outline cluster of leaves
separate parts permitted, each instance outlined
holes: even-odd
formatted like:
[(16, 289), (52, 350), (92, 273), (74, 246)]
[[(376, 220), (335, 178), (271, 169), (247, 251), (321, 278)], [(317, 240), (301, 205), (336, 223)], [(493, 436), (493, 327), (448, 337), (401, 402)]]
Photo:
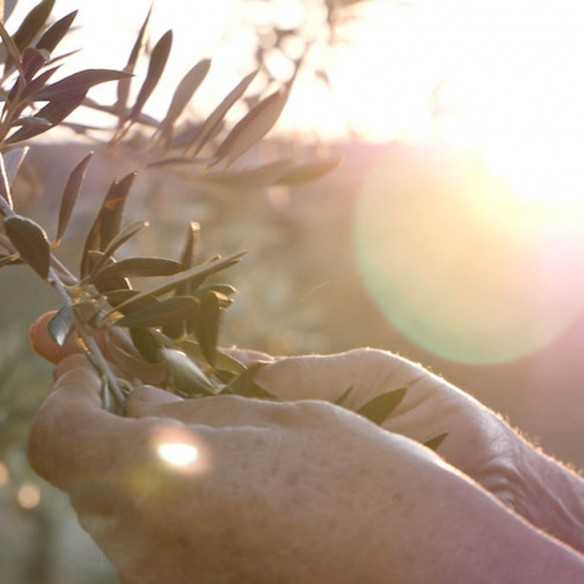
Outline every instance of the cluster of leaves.
[[(337, 165), (336, 159), (296, 166), (292, 161), (280, 161), (249, 169), (232, 171), (228, 167), (264, 136), (276, 123), (288, 99), (291, 82), (262, 100), (230, 130), (209, 159), (196, 158), (221, 132), (225, 115), (246, 91), (256, 74), (247, 75), (192, 134), (175, 140), (175, 125), (210, 70), (210, 60), (197, 62), (178, 84), (164, 119), (159, 122), (145, 115), (142, 110), (161, 79), (172, 45), (172, 31), (165, 32), (151, 50), (146, 74), (132, 106), (128, 106), (133, 73), (139, 58), (144, 57), (144, 44), (150, 11), (141, 27), (123, 71), (96, 69), (80, 71), (51, 84), (50, 80), (68, 54), (52, 58), (52, 54), (74, 23), (76, 10), (47, 26), (55, 0), (43, 0), (28, 14), (12, 36), (0, 22), (0, 33), (6, 52), (3, 83), (8, 85), (0, 122), (0, 205), (4, 234), (0, 233), (0, 267), (25, 263), (60, 292), (64, 304), (49, 325), (49, 331), (60, 346), (73, 335), (103, 376), (105, 405), (119, 409), (134, 377), (152, 380), (182, 395), (214, 395), (223, 391), (267, 395), (252, 384), (248, 368), (217, 348), (221, 317), (236, 291), (231, 285), (209, 282), (209, 278), (238, 262), (243, 254), (201, 260), (198, 256), (199, 224), (190, 222), (180, 258), (134, 257), (116, 261), (119, 248), (149, 225), (145, 220), (123, 225), (124, 207), (136, 175), (135, 171), (112, 182), (86, 238), (77, 278), (54, 255), (66, 233), (92, 154), (77, 163), (64, 186), (56, 233), (52, 240), (38, 223), (15, 212), (10, 186), (27, 151), (22, 143), (66, 122), (67, 116), (81, 106), (93, 107), (117, 115), (117, 124), (110, 141), (114, 145), (123, 140), (135, 124), (152, 128), (151, 166), (196, 165), (200, 179), (227, 187), (310, 181)], [(117, 103), (104, 107), (86, 98), (88, 92), (94, 85), (117, 80)], [(159, 284), (147, 290), (135, 290), (131, 278), (158, 278)], [(109, 340), (111, 366), (104, 358), (94, 338), (99, 335)], [(222, 162), (223, 170), (214, 170)]]
[[(0, 267), (25, 263), (60, 293), (63, 304), (49, 324), (49, 332), (60, 347), (71, 338), (83, 350), (102, 376), (104, 407), (123, 413), (125, 397), (136, 379), (154, 383), (185, 397), (208, 396), (228, 393), (267, 399), (275, 398), (253, 381), (260, 364), (248, 367), (218, 347), (222, 313), (232, 304), (236, 288), (216, 281), (216, 275), (239, 262), (243, 253), (202, 259), (199, 254), (199, 224), (189, 222), (179, 258), (144, 257), (116, 258), (121, 247), (149, 225), (145, 220), (123, 224), (124, 208), (136, 176), (135, 171), (111, 183), (83, 245), (78, 276), (72, 275), (55, 254), (65, 236), (92, 154), (83, 158), (71, 172), (64, 186), (55, 237), (51, 239), (39, 224), (16, 212), (10, 187), (27, 150), (23, 143), (59, 125), (66, 125), (65, 118), (80, 106), (89, 106), (115, 115), (118, 120), (110, 141), (114, 145), (125, 139), (135, 124), (151, 128), (149, 167), (184, 165), (195, 168), (197, 180), (230, 188), (260, 187), (275, 184), (296, 184), (316, 179), (336, 166), (336, 158), (299, 165), (285, 159), (253, 168), (232, 171), (229, 166), (259, 141), (276, 123), (288, 99), (293, 80), (258, 103), (229, 131), (206, 159), (199, 156), (222, 131), (225, 115), (246, 91), (256, 74), (247, 75), (220, 103), (201, 125), (176, 134), (176, 123), (210, 70), (211, 60), (203, 60), (194, 65), (178, 84), (162, 122), (145, 115), (142, 110), (161, 79), (172, 45), (172, 31), (165, 32), (150, 51), (147, 72), (132, 105), (128, 106), (133, 72), (143, 52), (150, 11), (141, 27), (123, 71), (96, 69), (80, 71), (51, 84), (50, 80), (68, 54), (53, 58), (52, 54), (72, 26), (76, 11), (47, 26), (55, 0), (42, 0), (25, 18), (13, 36), (0, 24), (0, 34), (6, 52), (3, 83), (8, 84), (0, 121), (0, 207), (4, 233), (0, 233)], [(404, 398), (405, 388), (379, 396), (361, 408), (359, 413), (381, 425)], [(86, 98), (89, 90), (97, 84), (117, 81), (117, 102), (105, 107)], [(134, 279), (157, 278), (155, 285), (144, 290), (136, 289)], [(100, 337), (108, 343), (108, 361), (95, 340)], [(444, 437), (438, 436), (427, 445), (436, 447)], [(342, 406), (351, 390), (348, 389), (337, 402)]]

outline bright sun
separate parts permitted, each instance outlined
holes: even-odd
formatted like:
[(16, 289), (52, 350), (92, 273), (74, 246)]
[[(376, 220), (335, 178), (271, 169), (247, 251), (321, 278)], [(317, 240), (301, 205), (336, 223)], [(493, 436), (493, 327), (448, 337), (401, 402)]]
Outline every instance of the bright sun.
[(579, 3), (563, 0), (551, 3), (535, 0), (424, 0), (408, 2), (380, 2), (368, 4), (362, 11), (362, 21), (351, 33), (356, 45), (340, 53), (333, 72), (339, 106), (355, 128), (373, 140), (401, 139), (413, 143), (438, 141), (477, 152), (495, 175), (503, 178), (518, 196), (541, 201), (551, 199), (572, 205), (584, 200), (584, 75), (582, 65), (584, 40), (578, 27), (582, 11)]

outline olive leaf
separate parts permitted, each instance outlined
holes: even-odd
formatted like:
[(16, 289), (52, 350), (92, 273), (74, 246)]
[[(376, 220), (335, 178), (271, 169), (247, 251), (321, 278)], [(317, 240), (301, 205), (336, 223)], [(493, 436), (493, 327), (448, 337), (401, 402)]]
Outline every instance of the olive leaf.
[(28, 147), (21, 147), (19, 148), (15, 148), (3, 153), (3, 160), (5, 167), (9, 185), (12, 185), (24, 160), (28, 153), (29, 149)]
[(56, 66), (45, 71), (41, 73), (35, 78), (31, 81), (25, 86), (22, 92), (22, 101), (29, 100), (34, 101), (34, 97), (38, 92), (44, 88), (47, 82), (60, 67), (61, 66)]
[(349, 397), (352, 393), (354, 389), (354, 385), (350, 385), (334, 402), (335, 405), (342, 406), (344, 407)]
[(257, 74), (257, 70), (244, 77), (238, 84), (219, 104), (206, 120), (203, 124), (201, 128), (197, 130), (194, 136), (185, 149), (185, 150), (195, 157), (209, 140), (213, 139), (220, 130), (223, 119), (232, 106), (241, 98)]
[(201, 300), (201, 309), (198, 317), (194, 323), (194, 331), (204, 356), (208, 363), (214, 366), (216, 362), (219, 329), (222, 312), (219, 296), (217, 293), (210, 291)]
[(263, 363), (254, 363), (251, 365), (225, 388), (223, 393), (239, 395), (250, 398), (275, 400), (276, 396), (260, 386), (255, 381), (256, 374), (267, 364), (262, 362)]
[(121, 310), (142, 299), (149, 296), (159, 296), (171, 291), (181, 284), (197, 279), (208, 276), (238, 263), (246, 252), (241, 252), (207, 264), (194, 267), (188, 270), (179, 273), (166, 279), (166, 281), (153, 289), (146, 292), (141, 292), (133, 297), (123, 302), (115, 308), (106, 313), (106, 317), (110, 315), (117, 310)]
[(281, 175), (275, 183), (288, 186), (303, 184), (318, 179), (334, 170), (339, 164), (342, 158), (338, 157), (334, 157), (327, 159), (293, 166), (286, 172)]
[(137, 175), (137, 172), (132, 172), (123, 177), (119, 182), (114, 181), (106, 195), (99, 213), (99, 226), (100, 248), (103, 251), (107, 246), (120, 231), (122, 223), (124, 209), (127, 198)]
[(225, 159), (229, 165), (244, 153), (267, 134), (275, 124), (280, 116), (288, 99), (289, 88), (283, 88), (261, 101), (240, 120), (231, 131), (217, 150), (215, 156), (215, 163)]
[[(198, 255), (200, 240), (200, 225), (196, 222), (190, 222), (187, 228), (186, 236), (181, 254), (180, 261), (184, 271), (192, 267), (194, 259)], [(176, 288), (176, 295), (188, 295), (191, 291), (191, 287), (189, 283), (186, 283)]]
[(74, 328), (74, 315), (73, 311), (69, 305), (65, 305), (54, 315), (47, 325), (47, 329), (51, 337), (59, 347), (63, 347)]
[(162, 345), (156, 336), (147, 328), (130, 328), (130, 336), (135, 347), (143, 358), (150, 363), (156, 363), (160, 362), (162, 358), (160, 352)]
[(94, 269), (98, 270), (105, 264), (105, 260), (113, 256), (116, 251), (129, 240), (145, 228), (149, 226), (149, 222), (145, 221), (136, 221), (122, 228), (120, 232), (110, 241), (103, 251), (102, 259), (96, 264)]
[(41, 278), (47, 280), (50, 266), (50, 244), (46, 234), (42, 227), (35, 222), (29, 219), (19, 215), (13, 215), (4, 219), (4, 225), (6, 233), (12, 244), (23, 260), (31, 266)]
[(256, 167), (235, 171), (227, 171), (210, 172), (200, 176), (197, 180), (204, 183), (211, 183), (226, 188), (237, 188), (243, 190), (262, 188), (275, 184), (279, 184), (283, 176), (286, 176), (292, 165), (291, 160), (286, 159), (276, 161)]
[[(144, 39), (152, 11), (152, 6), (151, 6), (139, 31), (131, 51), (126, 65), (124, 71), (130, 74), (133, 73), (144, 42)], [(121, 116), (126, 116), (126, 108), (131, 82), (131, 77), (120, 80), (117, 86), (117, 101), (115, 107), (115, 111)]]
[(10, 212), (13, 208), (13, 204), (11, 192), (11, 184), (9, 179), (5, 162), (4, 155), (0, 152), (0, 206), (0, 211), (4, 215), (10, 215)]
[(367, 418), (374, 423), (379, 425), (383, 424), (390, 415), (403, 399), (407, 391), (406, 387), (384, 393), (375, 397), (368, 402), (356, 412), (360, 415)]
[(437, 451), (440, 446), (444, 440), (448, 435), (448, 433), (442, 433), (431, 439), (423, 443), (424, 445), (425, 446), (435, 451)]
[(166, 348), (162, 348), (160, 352), (162, 357), (168, 368), (169, 385), (171, 389), (175, 389), (179, 393), (189, 397), (197, 394), (214, 395), (218, 394), (218, 389), (215, 385), (193, 361), (184, 352), (174, 349)]
[(120, 181), (114, 180), (104, 198), (95, 220), (87, 235), (84, 246), (81, 261), (81, 274), (84, 278), (89, 272), (90, 267), (89, 262), (89, 252), (93, 250), (105, 250), (109, 244), (120, 232), (125, 204), (131, 188), (135, 179), (136, 173), (129, 173)]
[[(109, 303), (115, 308), (124, 302), (134, 297), (139, 294), (139, 291), (126, 289), (111, 289), (106, 292), (106, 297)], [(159, 303), (158, 299), (150, 295), (147, 295), (133, 303), (129, 304), (125, 307), (119, 309), (122, 314), (131, 314), (138, 311), (149, 308)]]
[(73, 22), (77, 15), (78, 10), (74, 10), (65, 16), (55, 22), (45, 31), (36, 44), (36, 48), (44, 50), (50, 54), (67, 34)]
[(52, 127), (51, 123), (44, 119), (33, 116), (28, 116), (21, 118), (17, 119), (13, 124), (14, 127), (19, 126), (23, 128), (29, 129), (42, 129), (43, 131)]
[(7, 31), (4, 26), (2, 22), (0, 22), (0, 37), (2, 40), (7, 52), (5, 59), (5, 72), (8, 66), (10, 60), (15, 63), (19, 70), (22, 71), (21, 60), (21, 53), (14, 41), (12, 37)]
[(129, 278), (134, 277), (155, 277), (173, 275), (183, 270), (182, 264), (173, 260), (164, 258), (142, 257), (134, 257), (121, 260), (103, 268), (92, 274), (92, 280), (97, 283), (102, 279), (106, 279), (117, 276)]
[(138, 311), (133, 312), (122, 317), (120, 320), (116, 321), (116, 325), (122, 327), (140, 328), (147, 327), (158, 327), (167, 324), (185, 320), (191, 317), (198, 307), (197, 302), (191, 297), (186, 297), (173, 297), (153, 304)]
[(135, 103), (132, 108), (129, 116), (131, 120), (135, 120), (142, 110), (145, 104), (156, 87), (163, 73), (172, 46), (173, 34), (170, 29), (161, 37), (153, 49), (150, 58), (147, 74), (140, 89)]
[(130, 74), (120, 71), (105, 69), (87, 69), (73, 74), (44, 88), (35, 95), (34, 101), (51, 101), (71, 98), (81, 94), (85, 95), (91, 87), (99, 84), (126, 78)]
[(47, 128), (22, 128), (5, 140), (5, 143), (12, 144), (27, 140), (46, 131), (60, 123), (78, 107), (82, 104), (86, 94), (82, 93), (77, 95), (72, 95), (64, 99), (59, 99), (48, 103), (48, 104), (36, 113), (36, 117), (43, 118), (52, 124)]
[(199, 62), (189, 70), (177, 86), (165, 117), (161, 124), (161, 128), (163, 132), (171, 130), (175, 122), (183, 112), (197, 90), (204, 80), (208, 73), (211, 65), (211, 59), (204, 59)]
[(29, 45), (45, 25), (51, 13), (56, 0), (43, 0), (33, 8), (26, 16), (13, 36), (14, 43), (18, 48), (21, 51)]
[[(23, 77), (26, 81), (30, 81), (35, 74), (45, 65), (48, 57), (46, 51), (30, 47), (27, 47), (22, 54), (22, 63)], [(18, 83), (16, 83), (13, 90), (17, 87)]]
[(59, 215), (58, 225), (56, 237), (57, 242), (61, 241), (64, 235), (70, 220), (72, 212), (78, 197), (86, 172), (89, 163), (94, 153), (90, 152), (79, 162), (70, 174), (63, 191)]

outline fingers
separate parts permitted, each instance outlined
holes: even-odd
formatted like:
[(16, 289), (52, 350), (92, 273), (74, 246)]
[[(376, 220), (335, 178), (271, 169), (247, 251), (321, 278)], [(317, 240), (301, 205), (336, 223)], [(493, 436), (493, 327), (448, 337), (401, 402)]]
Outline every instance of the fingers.
[(233, 347), (235, 348), (222, 349), (226, 354), (236, 359), (242, 363), (248, 366), (254, 363), (261, 362), (272, 362), (278, 360), (280, 357), (274, 357), (266, 353), (258, 351), (245, 349), (240, 349)]
[(299, 417), (300, 410), (306, 406), (300, 404), (282, 403), (250, 399), (230, 395), (184, 400), (165, 391), (150, 386), (146, 386), (131, 393), (127, 402), (127, 412), (129, 416), (140, 418), (152, 417), (173, 419), (188, 424), (203, 425), (216, 428), (243, 426), (253, 426), (260, 427), (280, 425), (286, 425)]
[(106, 472), (117, 464), (124, 450), (121, 445), (132, 443), (137, 421), (121, 418), (103, 410), (101, 406), (101, 379), (82, 355), (74, 355), (65, 359), (59, 367), (60, 376), (55, 384), (54, 392), (48, 397), (35, 418), (29, 438), (28, 455), (31, 465), (38, 474), (55, 485), (64, 488), (74, 482), (86, 480)]
[(343, 353), (324, 356), (318, 355), (283, 358), (266, 365), (257, 373), (255, 380), (259, 385), (284, 400), (316, 399), (334, 402), (350, 388), (353, 388), (345, 406), (355, 409), (381, 393), (412, 385), (424, 379), (433, 377), (430, 373), (418, 366), (400, 357), (385, 351), (370, 349), (356, 349)]

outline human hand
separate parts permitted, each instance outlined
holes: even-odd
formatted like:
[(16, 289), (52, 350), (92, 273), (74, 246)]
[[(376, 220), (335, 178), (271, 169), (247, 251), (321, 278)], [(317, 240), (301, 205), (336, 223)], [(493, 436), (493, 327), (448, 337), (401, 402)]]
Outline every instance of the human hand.
[[(367, 349), (358, 349), (338, 355), (276, 358), (254, 351), (233, 350), (234, 356), (248, 363), (260, 360), (267, 363), (256, 375), (257, 383), (284, 400), (318, 399), (333, 402), (349, 387), (353, 387), (344, 406), (357, 410), (374, 397), (401, 387), (408, 387), (404, 400), (382, 426), (387, 429), (421, 442), (446, 433), (447, 437), (438, 450), (447, 461), (475, 480), (507, 506), (526, 518), (532, 524), (547, 531), (580, 551), (584, 551), (584, 482), (571, 472), (536, 450), (511, 429), (500, 417), (467, 394), (417, 365), (387, 352)], [(32, 330), (32, 341), (37, 351), (55, 362), (77, 349), (72, 343), (62, 350), (55, 347), (46, 332), (46, 314)]]
[[(311, 401), (276, 403), (229, 396), (185, 400), (148, 386), (129, 395), (127, 419), (101, 410), (99, 377), (79, 354), (67, 358), (58, 366), (56, 387), (37, 415), (30, 437), (29, 458), (35, 471), (68, 493), (82, 523), (116, 567), (124, 584), (215, 582), (232, 583), (345, 583), (393, 581), (409, 584), (458, 581), (536, 582), (577, 582), (582, 575), (582, 563), (572, 554), (526, 525), (429, 450), (405, 438), (385, 432), (363, 418), (328, 403)], [(480, 554), (460, 553), (465, 549), (480, 550)]]
[(584, 551), (584, 481), (574, 473), (551, 459), (528, 443), (496, 414), (469, 395), (418, 365), (386, 351), (370, 349), (358, 349), (337, 355), (272, 358), (268, 355), (236, 350), (233, 355), (249, 363), (259, 359), (268, 363), (256, 376), (257, 383), (282, 399), (319, 399), (334, 402), (348, 387), (352, 387), (344, 406), (356, 410), (378, 395), (403, 387), (408, 388), (403, 400), (381, 427), (400, 434), (422, 443), (436, 436), (447, 435), (439, 447), (440, 456), (475, 480), (507, 506), (536, 526), (554, 535), (580, 552)]

